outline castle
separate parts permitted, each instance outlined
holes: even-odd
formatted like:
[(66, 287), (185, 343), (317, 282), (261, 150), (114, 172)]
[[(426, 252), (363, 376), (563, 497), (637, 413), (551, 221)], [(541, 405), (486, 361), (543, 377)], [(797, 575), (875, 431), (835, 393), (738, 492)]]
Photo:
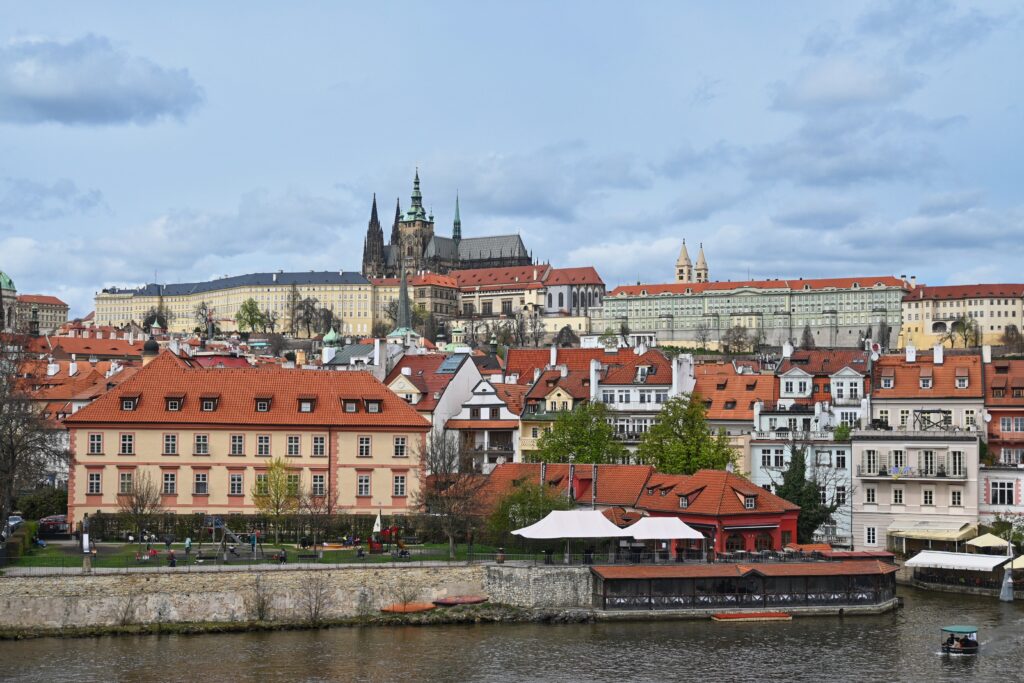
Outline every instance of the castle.
[(676, 274), (675, 281), (681, 283), (701, 283), (709, 281), (709, 271), (702, 244), (700, 246), (696, 266), (694, 267), (689, 257), (684, 238), (680, 253), (676, 263)]
[(456, 197), (452, 236), (445, 237), (434, 234), (434, 217), (424, 209), (417, 168), (415, 176), (410, 208), (403, 214), (397, 201), (389, 244), (384, 244), (384, 234), (379, 220), (376, 199), (374, 194), (367, 232), (364, 242), (362, 273), (366, 278), (399, 277), (403, 269), (412, 273), (427, 272), (444, 273), (454, 270), (532, 265), (532, 258), (519, 235), (505, 235), (463, 238), (458, 197)]

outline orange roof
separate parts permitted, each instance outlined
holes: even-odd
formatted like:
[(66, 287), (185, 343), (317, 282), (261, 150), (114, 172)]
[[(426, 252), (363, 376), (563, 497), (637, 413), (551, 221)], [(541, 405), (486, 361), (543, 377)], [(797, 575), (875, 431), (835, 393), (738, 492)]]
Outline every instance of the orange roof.
[[(915, 362), (907, 362), (904, 354), (892, 354), (883, 356), (875, 363), (872, 395), (874, 400), (902, 398), (979, 398), (983, 396), (981, 356), (955, 354), (947, 350), (943, 353), (944, 363), (937, 365), (933, 363), (933, 353), (918, 351)], [(960, 389), (956, 388), (957, 371), (967, 374), (968, 388)], [(931, 377), (931, 388), (921, 388), (921, 377)], [(893, 388), (885, 389), (881, 380), (888, 377), (893, 378)]]
[(421, 355), (405, 355), (386, 377), (384, 384), (390, 386), (398, 377), (403, 375), (403, 369), (408, 367), (410, 374), (403, 376), (410, 382), (422, 393), (420, 400), (412, 407), (421, 412), (431, 412), (436, 406), (439, 398), (435, 398), (435, 394), (443, 393), (457, 373), (439, 373), (438, 369), (449, 357), (441, 354), (423, 354)]
[[(1003, 406), (1010, 407), (1024, 407), (1024, 398), (1013, 396), (1015, 388), (1024, 391), (1024, 360), (994, 360), (986, 369), (985, 374), (986, 387), (985, 396), (985, 405), (995, 407)], [(994, 394), (993, 389), (1002, 389), (1003, 396), (997, 398)], [(999, 421), (993, 421), (993, 426)]]
[(973, 298), (994, 298), (998, 297), (1013, 298), (1019, 298), (1024, 297), (1024, 284), (975, 284), (969, 285), (934, 286), (920, 285), (904, 296), (903, 301), (940, 300), (951, 300)]
[[(639, 509), (677, 514), (714, 516), (729, 515), (745, 515), (769, 512), (777, 513), (800, 509), (796, 505), (777, 496), (737, 474), (718, 470), (701, 470), (691, 475), (654, 474), (647, 483), (635, 506)], [(748, 495), (756, 496), (756, 501), (754, 510), (746, 509), (744, 498)], [(688, 495), (688, 506), (684, 509), (680, 508), (679, 495)], [(663, 496), (662, 489), (667, 491)]]
[(564, 378), (559, 370), (549, 370), (541, 373), (537, 381), (530, 386), (526, 399), (542, 399), (557, 388), (561, 388), (573, 398), (580, 400), (589, 399), (589, 375), (579, 372), (571, 372)]
[(662, 294), (696, 294), (715, 291), (729, 291), (738, 289), (791, 290), (853, 289), (855, 285), (860, 288), (870, 288), (880, 285), (884, 287), (897, 287), (909, 290), (910, 285), (902, 279), (890, 276), (875, 277), (808, 279), (790, 279), (710, 282), (704, 283), (680, 283), (632, 285), (616, 287), (608, 296), (650, 296)]
[(595, 268), (588, 266), (587, 267), (563, 268), (551, 269), (544, 281), (545, 286), (572, 285), (577, 284), (600, 285), (604, 285), (603, 281), (600, 277)]
[(778, 369), (777, 374), (781, 375), (794, 368), (798, 368), (812, 375), (829, 376), (847, 367), (866, 376), (868, 369), (868, 353), (862, 350), (852, 349), (801, 349), (793, 352), (790, 358), (783, 360)]
[(496, 395), (504, 401), (509, 411), (516, 415), (522, 415), (524, 399), (529, 387), (520, 385), (501, 383), (493, 383), (492, 385), (496, 391)]
[[(650, 349), (641, 356), (636, 355), (632, 349), (621, 349), (611, 353), (603, 348), (556, 348), (556, 365), (565, 365), (571, 374), (578, 373), (589, 380), (590, 361), (597, 358), (605, 367), (599, 380), (603, 384), (634, 384), (638, 365), (648, 365), (655, 369), (654, 374), (648, 374), (645, 384), (652, 385), (671, 384), (671, 363), (662, 352), (656, 349)], [(550, 349), (513, 348), (508, 350), (506, 361), (506, 374), (518, 374), (518, 384), (533, 383), (534, 370), (547, 368), (550, 362)]]
[(868, 575), (886, 575), (899, 571), (895, 565), (875, 560), (843, 560), (823, 562), (755, 563), (757, 564), (729, 563), (638, 566), (618, 565), (593, 567), (592, 571), (603, 579), (616, 580), (647, 579), (719, 578), (742, 577), (750, 574), (777, 577)]
[(464, 290), (477, 288), (486, 289), (511, 289), (540, 288), (550, 266), (544, 265), (536, 266), (527, 266), (458, 270), (452, 271), (448, 274), (457, 281), (460, 288)]
[(643, 514), (637, 511), (627, 510), (623, 507), (609, 507), (601, 511), (606, 518), (617, 526), (624, 528), (633, 524), (643, 517)]
[(736, 420), (750, 422), (753, 418), (753, 403), (759, 400), (767, 404), (771, 403), (775, 400), (777, 392), (777, 378), (771, 375), (751, 374), (739, 374), (732, 364), (722, 363), (696, 365), (695, 370), (696, 381), (694, 390), (706, 403), (710, 401), (710, 406), (706, 408), (706, 417), (710, 420)]
[[(653, 467), (644, 465), (597, 465), (596, 503), (601, 505), (632, 506), (647, 480), (653, 471)], [(542, 467), (541, 463), (504, 463), (496, 466), (489, 475), (485, 493), (490, 500), (495, 500), (509, 493), (520, 482), (526, 481), (539, 484)], [(592, 465), (581, 464), (574, 467), (577, 484), (577, 500), (590, 501), (593, 492)], [(566, 492), (568, 485), (569, 464), (548, 464), (545, 469), (547, 485), (560, 492)]]
[[(226, 425), (282, 425), (337, 427), (392, 427), (425, 431), (429, 426), (428, 422), (369, 373), (282, 369), (272, 366), (249, 368), (207, 369), (192, 365), (167, 351), (121, 384), (68, 418), (68, 424), (117, 423), (140, 425), (170, 423)], [(201, 411), (200, 396), (219, 394), (216, 411)], [(168, 411), (165, 399), (172, 394), (183, 394), (185, 398), (179, 411)], [(311, 412), (298, 412), (299, 397), (315, 397), (316, 404)], [(270, 398), (270, 409), (265, 412), (256, 412), (256, 398)], [(342, 399), (358, 399), (358, 412), (345, 412)], [(137, 397), (135, 410), (122, 410), (122, 398)], [(367, 401), (380, 401), (381, 412), (368, 412)]]
[(84, 359), (91, 357), (122, 358), (127, 359), (141, 359), (143, 340), (132, 343), (122, 339), (101, 339), (77, 337), (52, 337), (34, 337), (28, 346), (29, 352), (44, 354), (52, 354), (60, 357), (69, 356), (73, 354)]
[(67, 304), (58, 298), (53, 296), (47, 295), (23, 294), (16, 295), (18, 303), (49, 305), (60, 306), (67, 308)]
[(832, 551), (831, 545), (823, 543), (810, 543), (806, 544), (790, 543), (785, 547), (804, 552), (828, 552)]

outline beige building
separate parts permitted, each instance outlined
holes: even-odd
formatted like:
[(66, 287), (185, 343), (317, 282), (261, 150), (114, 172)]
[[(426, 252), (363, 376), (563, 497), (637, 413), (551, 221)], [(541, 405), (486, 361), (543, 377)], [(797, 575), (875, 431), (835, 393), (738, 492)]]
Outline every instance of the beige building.
[(150, 309), (162, 304), (173, 315), (168, 325), (171, 332), (190, 332), (198, 326), (194, 313), (198, 304), (205, 303), (214, 310), (214, 321), (224, 332), (236, 330), (235, 315), (245, 300), (254, 299), (262, 310), (274, 312), (278, 318), (277, 331), (286, 330), (289, 325), (289, 302), (294, 288), (300, 298), (316, 298), (320, 307), (331, 308), (338, 323), (336, 329), (340, 334), (371, 335), (374, 318), (374, 293), (372, 284), (358, 273), (329, 271), (323, 272), (304, 272), (255, 273), (205, 282), (160, 285), (150, 284), (137, 288), (107, 288), (96, 294), (94, 324), (122, 326), (130, 322), (141, 323)]
[(972, 345), (1002, 344), (1002, 337), (1009, 325), (1021, 331), (1024, 320), (1024, 284), (980, 284), (947, 286), (919, 286), (905, 295), (902, 304), (902, 317), (901, 346), (913, 345), (918, 348), (930, 347), (936, 344), (964, 346), (963, 337), (949, 338), (955, 320), (971, 319), (977, 326), (979, 337)]
[(206, 369), (166, 352), (124, 382), (66, 419), (71, 447), (68, 516), (76, 524), (86, 512), (118, 513), (120, 501), (144, 476), (159, 485), (165, 509), (176, 514), (251, 514), (257, 511), (253, 496), (273, 459), (284, 459), (297, 490), (336, 499), (338, 512), (404, 514), (414, 509), (424, 475), (420, 456), (429, 422), (368, 373), (343, 373), (266, 368)]
[(17, 319), (19, 328), (35, 335), (46, 334), (52, 334), (68, 321), (69, 306), (64, 302), (55, 296), (28, 294), (18, 294), (17, 299)]

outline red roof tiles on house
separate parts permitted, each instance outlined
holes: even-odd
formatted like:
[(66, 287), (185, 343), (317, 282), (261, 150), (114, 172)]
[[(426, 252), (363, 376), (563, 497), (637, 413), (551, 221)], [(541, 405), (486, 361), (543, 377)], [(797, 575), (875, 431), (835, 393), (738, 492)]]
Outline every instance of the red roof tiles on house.
[[(677, 514), (717, 516), (730, 515), (745, 515), (768, 512), (780, 512), (799, 510), (798, 506), (775, 495), (737, 474), (716, 470), (701, 470), (691, 475), (653, 474), (635, 504), (638, 509)], [(745, 496), (755, 496), (755, 506), (752, 510), (745, 507)], [(679, 496), (685, 494), (689, 498), (685, 510), (680, 507)], [(665, 487), (670, 487), (665, 495), (660, 494)]]
[(566, 268), (551, 269), (544, 281), (545, 286), (570, 285), (604, 285), (603, 281), (600, 277), (595, 268), (588, 266), (589, 267)]
[[(897, 398), (981, 398), (984, 392), (980, 356), (955, 354), (945, 351), (942, 364), (935, 365), (931, 353), (918, 351), (915, 362), (906, 362), (905, 355), (893, 354), (882, 356), (875, 365), (876, 379), (873, 384), (872, 395), (874, 400)], [(957, 371), (967, 370), (968, 387), (960, 389), (956, 385)], [(931, 377), (931, 388), (921, 388), (921, 377)], [(893, 385), (890, 389), (883, 386), (882, 378), (893, 378)]]
[(53, 296), (47, 295), (23, 294), (18, 294), (17, 299), (18, 303), (47, 305), (58, 306), (68, 308), (67, 304), (58, 298)]
[(798, 368), (813, 376), (829, 376), (847, 367), (866, 376), (868, 369), (868, 352), (854, 349), (803, 349), (794, 351), (791, 357), (783, 360), (780, 364), (777, 373), (781, 375), (794, 368)]
[(753, 418), (753, 404), (759, 400), (767, 404), (774, 402), (777, 396), (777, 378), (772, 375), (748, 374), (739, 374), (732, 364), (723, 363), (697, 365), (695, 369), (695, 384), (694, 393), (699, 394), (702, 400), (711, 404), (706, 409), (706, 417), (710, 420), (739, 421), (750, 422)]
[(1019, 298), (1024, 297), (1024, 284), (974, 284), (968, 285), (934, 286), (921, 285), (904, 295), (903, 301), (946, 300), (954, 300), (972, 298)]

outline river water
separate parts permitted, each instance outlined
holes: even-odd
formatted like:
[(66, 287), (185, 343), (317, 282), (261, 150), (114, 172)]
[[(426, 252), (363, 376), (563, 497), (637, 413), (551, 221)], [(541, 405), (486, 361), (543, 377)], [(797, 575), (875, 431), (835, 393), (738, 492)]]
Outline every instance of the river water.
[[(721, 624), (704, 621), (606, 623), (582, 625), (503, 625), (361, 628), (243, 634), (49, 639), (0, 643), (0, 679), (53, 683), (67, 681), (302, 681), (640, 681), (693, 680), (728, 681), (1024, 681), (1024, 603), (1006, 604), (992, 599), (900, 589), (907, 607), (894, 613), (874, 617), (808, 618), (773, 624)], [(976, 658), (949, 658), (938, 655), (939, 627), (947, 623), (975, 623), (981, 630), (982, 654)]]

